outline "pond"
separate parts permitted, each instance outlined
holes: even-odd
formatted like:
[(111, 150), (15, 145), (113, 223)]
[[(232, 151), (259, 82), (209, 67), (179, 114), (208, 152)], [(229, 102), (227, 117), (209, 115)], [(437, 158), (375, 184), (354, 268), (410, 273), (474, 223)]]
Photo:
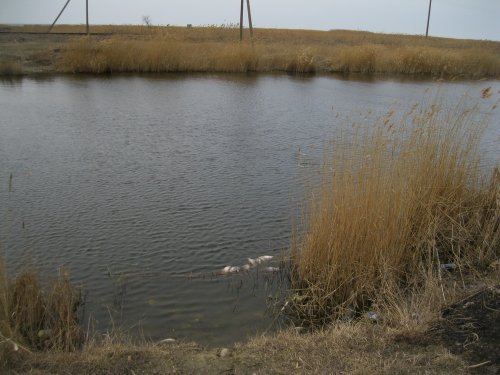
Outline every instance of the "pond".
[[(242, 266), (248, 259), (268, 254), (276, 257), (265, 265), (277, 267), (277, 257), (287, 248), (303, 197), (306, 175), (321, 164), (323, 146), (342, 124), (370, 121), (393, 108), (408, 108), (415, 103), (431, 103), (437, 97), (452, 108), (466, 92), (470, 101), (480, 101), (484, 113), (498, 101), (499, 81), (443, 82), (388, 79), (347, 79), (327, 77), (294, 77), (283, 75), (150, 75), (142, 76), (57, 76), (0, 82), (0, 248), (12, 273), (32, 264), (47, 279), (62, 265), (86, 292), (86, 315), (99, 330), (117, 326), (152, 339), (183, 338), (211, 345), (224, 345), (274, 328), (273, 316), (266, 311), (268, 296), (273, 294), (280, 278), (261, 267), (229, 277), (216, 274), (227, 265)], [(486, 160), (498, 161), (500, 128), (499, 110), (493, 112), (483, 146)], [(492, 86), (493, 97), (480, 100), (482, 89)]]

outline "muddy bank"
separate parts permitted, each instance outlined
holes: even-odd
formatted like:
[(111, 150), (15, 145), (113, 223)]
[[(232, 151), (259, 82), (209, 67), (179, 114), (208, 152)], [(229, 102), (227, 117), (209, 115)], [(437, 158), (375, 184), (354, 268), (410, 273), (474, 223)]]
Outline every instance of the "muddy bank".
[(300, 334), (293, 330), (286, 330), (272, 337), (259, 337), (242, 344), (237, 344), (230, 348), (205, 348), (193, 343), (185, 343), (168, 340), (160, 343), (124, 344), (109, 338), (98, 344), (89, 344), (82, 352), (66, 353), (49, 352), (33, 353), (21, 350), (11, 353), (10, 365), (3, 370), (7, 374), (177, 374), (308, 374), (312, 373), (375, 374), (496, 374), (500, 367), (497, 351), (499, 340), (498, 324), (500, 302), (499, 295), (500, 285), (480, 291), (443, 310), (442, 318), (428, 330), (417, 332), (410, 330), (392, 330), (386, 326), (367, 321), (341, 325), (315, 333)]

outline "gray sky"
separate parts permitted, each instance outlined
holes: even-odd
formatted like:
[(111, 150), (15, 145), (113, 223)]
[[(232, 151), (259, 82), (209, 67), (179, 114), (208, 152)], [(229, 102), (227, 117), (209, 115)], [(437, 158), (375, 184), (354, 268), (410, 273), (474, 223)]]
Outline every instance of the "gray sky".
[[(376, 32), (412, 34), (424, 34), (429, 0), (251, 0), (253, 20), (255, 27), (293, 28), (318, 29), (322, 30), (339, 29), (366, 30)], [(239, 23), (239, 0), (89, 0), (90, 16), (91, 23), (102, 24), (140, 24), (143, 16), (149, 16), (153, 24), (185, 25), (189, 23), (196, 25)], [(433, 0), (430, 30), (430, 35), (460, 38), (500, 40), (500, 0)], [(0, 0), (0, 23), (38, 23), (50, 24), (67, 0)], [(72, 0), (58, 23), (85, 23), (85, 0)]]

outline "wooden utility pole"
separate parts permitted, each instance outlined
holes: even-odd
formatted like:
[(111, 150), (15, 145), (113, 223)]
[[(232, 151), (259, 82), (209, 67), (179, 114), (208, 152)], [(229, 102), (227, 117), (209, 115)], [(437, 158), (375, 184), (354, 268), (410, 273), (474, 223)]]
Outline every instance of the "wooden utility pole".
[(426, 31), (426, 39), (428, 36), (429, 27), (431, 11), (432, 0), (429, 0), (429, 4), (428, 15)]
[(242, 41), (243, 37), (243, 20), (244, 4), (244, 0), (241, 0), (240, 15), (240, 42)]
[(250, 4), (250, 0), (247, 0), (247, 8), (249, 24), (250, 34), (251, 39), (253, 39), (253, 29), (251, 13)]
[(86, 0), (86, 34), (89, 35), (90, 35), (89, 28), (89, 15), (88, 0)]
[[(244, 8), (244, 0), (241, 0), (240, 13), (240, 43), (243, 39), (243, 28)], [(250, 0), (246, 0), (249, 24), (250, 34), (251, 39), (253, 39), (253, 27), (251, 13)]]
[(50, 33), (56, 23), (64, 11), (71, 0), (67, 0), (66, 4), (64, 6), (54, 21), (50, 27), (48, 31)]

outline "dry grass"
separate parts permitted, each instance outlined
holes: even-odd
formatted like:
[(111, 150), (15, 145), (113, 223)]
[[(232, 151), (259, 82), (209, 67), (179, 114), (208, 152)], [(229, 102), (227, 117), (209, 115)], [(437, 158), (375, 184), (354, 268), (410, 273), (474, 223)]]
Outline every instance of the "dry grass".
[[(323, 73), (361, 73), (426, 75), (449, 78), (462, 77), (500, 77), (500, 42), (482, 41), (389, 34), (342, 30), (324, 31), (268, 29), (255, 29), (253, 42), (239, 43), (239, 30), (233, 27), (219, 26), (185, 28), (181, 27), (154, 27), (126, 25), (120, 26), (102, 25), (92, 26), (93, 36), (89, 38), (70, 35), (85, 32), (85, 25), (59, 25), (54, 28), (54, 33), (68, 33), (69, 35), (54, 34), (44, 37), (50, 40), (74, 40), (64, 45), (62, 50), (49, 58), (35, 56), (33, 63), (44, 66), (49, 63), (55, 71), (96, 73), (111, 72), (240, 72), (253, 71), (258, 72)], [(1, 31), (28, 32), (46, 32), (47, 26), (34, 25), (20, 27), (0, 26)], [(16, 48), (23, 48), (20, 43)]]
[(465, 363), (462, 358), (452, 355), (446, 348), (431, 340), (427, 342), (418, 336), (412, 337), (415, 341), (422, 340), (423, 345), (413, 345), (408, 342), (413, 339), (408, 336), (401, 340), (397, 340), (398, 335), (382, 325), (376, 325), (366, 321), (353, 324), (345, 324), (331, 327), (319, 332), (304, 334), (299, 334), (291, 330), (286, 330), (273, 337), (262, 337), (253, 339), (242, 347), (247, 353), (253, 357), (261, 359), (259, 373), (292, 374), (445, 374), (462, 374), (467, 373)]
[[(420, 36), (394, 35), (338, 30), (329, 32), (301, 30), (257, 29), (253, 44), (238, 42), (238, 31), (232, 28), (220, 27), (195, 28), (163, 27), (147, 28), (140, 26), (96, 26), (92, 30), (110, 34), (77, 40), (68, 45), (59, 69), (64, 71), (97, 73), (110, 72), (267, 72), (275, 71), (297, 73), (330, 72), (429, 75), (443, 77), (498, 77), (500, 73), (500, 43), (487, 41), (458, 40), (442, 38), (424, 38)], [(61, 26), (61, 30), (69, 31), (70, 27)]]
[(22, 73), (22, 69), (21, 64), (17, 63), (9, 62), (2, 62), (4, 63), (0, 63), (0, 76), (12, 76), (21, 75)]
[(8, 362), (12, 354), (19, 351), (28, 352), (35, 350), (54, 350), (68, 352), (79, 348), (84, 342), (79, 320), (78, 309), (83, 301), (80, 291), (72, 286), (68, 276), (63, 270), (59, 270), (59, 275), (44, 289), (41, 285), (36, 272), (27, 270), (11, 280), (7, 275), (1, 256), (0, 258), (0, 366)]
[[(138, 345), (130, 343), (118, 343), (112, 340), (86, 346), (84, 350), (70, 353), (53, 352), (25, 354), (19, 352), (11, 369), (13, 374), (57, 374), (61, 373), (82, 374), (123, 374), (127, 373), (146, 374), (302, 374), (430, 374), (467, 374), (467, 364), (461, 357), (453, 355), (439, 343), (420, 337), (405, 337), (401, 339), (385, 327), (365, 322), (361, 322), (354, 325), (343, 325), (312, 334), (298, 334), (291, 330), (283, 331), (275, 336), (254, 338), (247, 343), (236, 345), (230, 349), (230, 356), (220, 357), (221, 348), (203, 348), (191, 343), (175, 343), (161, 344), (143, 343)], [(420, 345), (411, 344), (411, 340), (420, 341)]]
[(500, 174), (497, 168), (486, 171), (479, 166), (479, 146), (483, 125), (477, 123), (478, 107), (467, 108), (461, 103), (455, 108), (445, 111), (438, 105), (412, 110), (398, 118), (391, 112), (374, 127), (348, 129), (332, 143), (332, 153), (326, 156), (322, 183), (313, 192), (304, 225), (305, 234), (292, 245), (292, 293), (289, 301), (301, 324), (320, 325), (335, 319), (346, 319), (370, 308), (385, 312), (387, 318), (405, 324), (404, 319), (420, 321), (453, 299), (454, 289), (442, 265), (451, 263), (455, 266), (454, 279), (465, 285), (466, 275), (486, 268), (498, 259), (500, 250)]

